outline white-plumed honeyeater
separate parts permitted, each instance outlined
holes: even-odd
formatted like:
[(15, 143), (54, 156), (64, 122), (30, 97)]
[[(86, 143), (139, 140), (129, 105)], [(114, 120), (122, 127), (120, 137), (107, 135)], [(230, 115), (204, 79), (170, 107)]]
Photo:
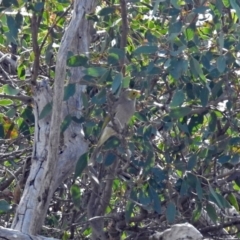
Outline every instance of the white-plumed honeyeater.
[[(97, 145), (92, 154), (91, 159), (89, 166), (89, 170), (93, 170), (91, 165), (93, 164), (94, 159), (100, 150), (101, 146), (111, 137), (118, 134), (118, 133), (122, 131), (131, 118), (135, 112), (136, 98), (140, 97), (140, 91), (133, 89), (126, 89), (121, 91), (119, 98), (112, 108), (112, 110), (113, 110), (111, 115), (107, 116), (103, 124), (103, 128), (99, 139)], [(112, 119), (113, 121), (115, 123), (112, 123)]]

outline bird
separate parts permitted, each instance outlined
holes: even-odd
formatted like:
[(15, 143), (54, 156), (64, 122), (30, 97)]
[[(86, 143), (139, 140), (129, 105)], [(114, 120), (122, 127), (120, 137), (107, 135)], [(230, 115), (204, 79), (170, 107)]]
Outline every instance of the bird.
[(101, 148), (104, 143), (111, 137), (119, 134), (125, 127), (128, 122), (135, 112), (136, 108), (136, 99), (141, 96), (140, 91), (139, 91), (135, 89), (131, 89), (127, 88), (129, 89), (123, 89), (120, 94), (119, 98), (112, 108), (113, 111), (107, 116), (103, 124), (103, 128), (99, 139), (96, 147), (93, 152), (91, 156), (89, 165), (88, 166), (91, 173), (95, 175), (95, 176), (93, 176), (95, 182), (97, 182), (96, 175), (96, 171), (93, 169), (93, 165), (94, 159), (100, 151)]

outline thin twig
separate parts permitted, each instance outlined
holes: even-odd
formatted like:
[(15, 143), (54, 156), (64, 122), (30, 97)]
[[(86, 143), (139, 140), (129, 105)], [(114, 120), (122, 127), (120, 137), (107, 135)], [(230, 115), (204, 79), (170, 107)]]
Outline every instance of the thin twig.
[(49, 35), (53, 29), (57, 24), (68, 12), (71, 8), (72, 8), (73, 4), (72, 2), (69, 7), (64, 11), (56, 21), (49, 29), (42, 42), (39, 48), (40, 53), (41, 52), (44, 45)]
[[(120, 46), (122, 47), (120, 48), (124, 50), (125, 53), (125, 49), (127, 45), (127, 38), (129, 27), (128, 28), (127, 13), (126, 0), (122, 0), (120, 1), (121, 7), (121, 12), (122, 24), (121, 41)], [(125, 58), (121, 59), (122, 71), (123, 77), (125, 74), (125, 65), (124, 65), (126, 57), (124, 53), (124, 57)]]
[(27, 103), (31, 103), (33, 99), (30, 97), (22, 95), (16, 96), (14, 96), (6, 94), (0, 94), (0, 98), (6, 98), (14, 100), (19, 100)]

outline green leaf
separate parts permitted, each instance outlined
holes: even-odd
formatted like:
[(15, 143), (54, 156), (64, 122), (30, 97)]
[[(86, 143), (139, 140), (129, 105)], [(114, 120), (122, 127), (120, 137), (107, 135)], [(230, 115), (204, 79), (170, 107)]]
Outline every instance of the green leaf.
[(230, 1), (228, 0), (222, 0), (223, 4), (226, 8), (229, 8), (230, 6)]
[(237, 211), (239, 211), (239, 206), (238, 201), (235, 195), (236, 194), (231, 193), (229, 195), (228, 193), (227, 199), (230, 203), (230, 204), (234, 206)]
[(20, 64), (17, 69), (17, 74), (20, 80), (25, 80), (26, 76), (26, 72), (25, 65), (24, 64)]
[(133, 115), (140, 121), (147, 122), (148, 121), (148, 117), (147, 119), (146, 114), (143, 114), (139, 112), (137, 112)]
[(194, 30), (192, 28), (188, 27), (189, 28), (186, 28), (185, 32), (185, 36), (188, 41), (189, 41), (193, 40), (194, 36)]
[(91, 101), (92, 101), (92, 103), (100, 105), (105, 103), (106, 101), (106, 90), (104, 87), (100, 92), (93, 97)]
[[(125, 217), (126, 222), (128, 223), (133, 212), (134, 207), (134, 203), (132, 201), (128, 201), (126, 206)], [(130, 194), (130, 199), (134, 201), (137, 201), (137, 194), (136, 189), (133, 188)]]
[(189, 186), (187, 182), (188, 181), (183, 180), (181, 184), (180, 192), (180, 196), (186, 196), (189, 188)]
[(170, 110), (169, 116), (173, 118), (177, 118), (176, 119), (186, 116), (190, 113), (192, 109), (189, 107), (178, 107), (180, 108), (175, 108)]
[(159, 4), (161, 0), (156, 0), (152, 11), (152, 15), (154, 16), (156, 14), (159, 7)]
[(218, 81), (220, 82), (215, 83), (212, 89), (212, 98), (215, 99), (215, 98), (220, 96), (223, 91), (222, 89), (223, 83), (222, 81)]
[(238, 164), (240, 161), (240, 156), (237, 152), (235, 155), (234, 153), (230, 161), (231, 164), (234, 165)]
[(161, 214), (161, 204), (160, 199), (158, 195), (152, 186), (149, 186), (148, 190), (149, 194), (150, 198), (151, 196), (151, 200), (153, 203), (153, 207), (154, 211), (155, 211), (159, 214)]
[(188, 61), (183, 59), (177, 60), (179, 59), (175, 59), (171, 60), (171, 65), (169, 69), (169, 73), (174, 77), (172, 78), (179, 79), (180, 79), (180, 78), (183, 74), (183, 73), (187, 71), (188, 67)]
[(79, 175), (79, 178), (86, 167), (87, 167), (89, 158), (88, 152), (84, 153), (83, 156), (82, 154), (78, 160), (77, 164), (76, 165), (74, 177), (74, 181)]
[(203, 196), (203, 191), (201, 185), (201, 183), (198, 177), (196, 180), (196, 189), (197, 195), (200, 201), (202, 200)]
[(71, 1), (69, 0), (58, 0), (59, 3), (71, 3)]
[(64, 96), (63, 101), (66, 101), (75, 94), (76, 89), (76, 85), (75, 83), (72, 83), (68, 84), (68, 85), (64, 87)]
[(193, 170), (193, 169), (197, 164), (197, 155), (195, 154), (193, 154), (189, 159), (187, 166), (187, 170), (189, 171)]
[(76, 208), (77, 207), (79, 210), (80, 206), (80, 201), (81, 203), (80, 196), (81, 198), (80, 190), (79, 186), (78, 186), (74, 184), (73, 184), (70, 189), (70, 193), (71, 193), (72, 200)]
[(159, 168), (155, 167), (152, 168), (152, 173), (155, 181), (159, 183), (164, 183), (162, 182), (166, 181), (168, 176), (167, 176), (166, 172)]
[(128, 88), (130, 83), (131, 78), (128, 76), (126, 77), (124, 77), (122, 81), (122, 88)]
[(150, 124), (146, 126), (143, 128), (143, 136), (147, 139), (151, 138), (152, 134), (152, 125)]
[(240, 144), (240, 137), (234, 137), (230, 139), (229, 143), (231, 146)]
[(113, 164), (116, 159), (117, 158), (115, 154), (111, 152), (108, 152), (106, 157), (105, 158), (104, 165), (107, 167)]
[(166, 217), (169, 224), (174, 223), (176, 217), (176, 213), (177, 213), (175, 204), (173, 202), (169, 202), (171, 203), (168, 203), (166, 211)]
[[(225, 34), (222, 32), (220, 32), (218, 38), (219, 49), (223, 49), (224, 47), (224, 42)], [(225, 70), (226, 65), (226, 61), (225, 56), (221, 56), (224, 58), (224, 66), (225, 64), (224, 68)], [(221, 72), (220, 70), (219, 72)], [(218, 62), (217, 63), (218, 65)], [(220, 64), (221, 66), (221, 63)]]
[(68, 128), (71, 123), (72, 119), (71, 115), (67, 115), (61, 125), (61, 133), (62, 133)]
[(196, 186), (197, 179), (196, 175), (194, 175), (190, 170), (188, 173), (187, 171), (186, 177), (184, 179), (191, 188), (195, 188)]
[(231, 206), (227, 200), (226, 201), (225, 197), (223, 197), (220, 193), (216, 193), (217, 196), (220, 202), (221, 202), (221, 206), (218, 206), (221, 207), (222, 206), (223, 209), (227, 208), (231, 208)]
[(178, 122), (178, 126), (181, 131), (188, 134), (190, 133), (188, 127), (186, 123), (183, 124), (179, 123)]
[(222, 202), (221, 202), (213, 188), (212, 188), (210, 184), (209, 185), (208, 184), (209, 188), (211, 194), (214, 198), (216, 202), (220, 208), (223, 208)]
[(129, 223), (131, 215), (132, 215), (134, 207), (134, 203), (132, 201), (128, 201), (126, 206), (125, 215), (125, 219), (126, 223)]
[(118, 65), (119, 64), (119, 60), (120, 60), (118, 55), (113, 53), (109, 53), (108, 58), (107, 60), (109, 65)]
[(220, 73), (223, 73), (226, 67), (226, 60), (224, 56), (221, 56), (217, 58), (217, 68)]
[(227, 163), (227, 161), (228, 163), (231, 158), (229, 155), (224, 155), (222, 156), (218, 159), (218, 163), (223, 164)]
[(138, 190), (139, 192), (138, 199), (139, 203), (143, 204), (145, 207), (146, 207), (151, 204), (151, 200), (147, 193), (144, 189), (140, 189)]
[(209, 90), (205, 85), (201, 90), (200, 94), (200, 98), (202, 106), (205, 107), (207, 106), (209, 97)]
[(125, 54), (125, 53), (123, 49), (115, 48), (110, 48), (109, 50), (108, 63), (111, 64), (119, 64), (119, 61), (124, 60)]
[(16, 0), (11, 0), (11, 3), (15, 5), (17, 7), (19, 7), (18, 1)]
[[(64, 231), (62, 235), (62, 236), (61, 240), (69, 240), (70, 238), (70, 232), (66, 231)], [(58, 0), (58, 2), (61, 2), (65, 0), (63, 0)]]
[(7, 84), (5, 85), (3, 85), (2, 88), (4, 92), (5, 93), (9, 95), (13, 95), (13, 96), (18, 94), (20, 91), (19, 89), (16, 89), (11, 86)]
[(78, 55), (76, 55), (72, 56), (67, 59), (67, 64), (69, 67), (73, 67), (86, 66), (86, 65), (88, 61), (88, 60), (87, 56), (86, 56), (82, 54)]
[(174, 8), (179, 9), (180, 9), (179, 2), (178, 0), (170, 0), (170, 1)]
[(191, 99), (194, 99), (195, 97), (194, 93), (193, 86), (191, 83), (187, 83), (186, 85), (186, 89), (187, 97)]
[(104, 142), (104, 149), (107, 150), (111, 150), (117, 148), (120, 144), (121, 143), (119, 139), (115, 136), (113, 136), (107, 140), (105, 144)]
[(107, 70), (108, 72), (108, 69), (100, 67), (90, 67), (83, 70), (83, 72), (87, 75), (94, 77), (99, 77), (103, 75)]
[(16, 114), (16, 108), (12, 108), (10, 109), (6, 112), (6, 116), (10, 118), (13, 118)]
[(213, 205), (208, 203), (206, 207), (206, 210), (209, 216), (214, 223), (216, 223), (218, 218), (215, 208), (212, 206)]
[(98, 81), (98, 83), (112, 82), (112, 78), (111, 73), (112, 73), (112, 69), (110, 69), (106, 71), (101, 77)]
[(204, 14), (209, 8), (205, 6), (201, 6), (196, 8), (192, 11), (195, 13), (200, 14)]
[(204, 75), (201, 67), (199, 63), (196, 59), (192, 57), (190, 61), (190, 67), (192, 71), (195, 70), (197, 74), (202, 80), (206, 81), (206, 79)]
[(4, 200), (0, 200), (0, 212), (6, 212), (10, 210), (11, 208), (10, 204), (6, 201)]
[(182, 105), (185, 99), (185, 95), (183, 91), (184, 90), (177, 90), (173, 96), (172, 100), (170, 104), (170, 107), (177, 107)]
[(10, 36), (14, 39), (16, 39), (18, 34), (18, 29), (16, 25), (15, 19), (10, 15), (8, 15), (6, 16), (7, 20), (7, 24), (9, 29)]
[(230, 0), (230, 3), (233, 8), (234, 9), (235, 9), (237, 15), (240, 20), (240, 6), (238, 5), (236, 0)]
[(16, 26), (18, 29), (21, 28), (23, 21), (23, 15), (19, 12), (18, 12), (15, 17), (15, 22)]
[(5, 134), (4, 133), (4, 128), (2, 124), (0, 124), (0, 139), (4, 139)]
[(188, 125), (189, 132), (192, 133), (194, 129), (198, 129), (197, 127), (198, 125), (203, 123), (203, 115), (195, 115), (193, 116), (192, 116)]
[(175, 22), (169, 26), (169, 34), (175, 33), (179, 34), (181, 32), (182, 26), (183, 26), (182, 21), (179, 21)]
[(31, 106), (27, 106), (22, 112), (20, 116), (27, 122), (31, 124), (32, 124), (36, 121), (35, 120), (33, 113), (33, 108)]
[(52, 42), (46, 46), (45, 51), (45, 60), (48, 65), (51, 65), (53, 56), (53, 53), (54, 51)]
[(158, 51), (158, 47), (156, 46), (141, 46), (139, 47), (133, 51), (134, 56), (135, 55), (146, 54), (153, 54), (157, 52)]
[(197, 204), (197, 206), (194, 210), (193, 213), (192, 218), (194, 222), (198, 221), (201, 215), (202, 210), (201, 212), (202, 208), (201, 204)]
[(37, 2), (36, 4), (35, 2), (34, 9), (35, 11), (39, 12), (43, 10), (44, 6), (44, 2)]
[(13, 101), (9, 99), (0, 99), (0, 106), (7, 106), (13, 104)]
[(217, 116), (215, 112), (211, 112), (211, 116), (209, 124), (209, 131), (213, 133), (215, 131), (217, 124)]
[(22, 120), (19, 125), (19, 130), (24, 136), (28, 137), (29, 140), (30, 138), (30, 130), (28, 124), (25, 123), (27, 122), (23, 120), (25, 119), (20, 119)]
[(4, 7), (7, 8), (11, 6), (12, 5), (11, 1), (7, 0), (2, 0), (1, 2)]
[(104, 7), (106, 8), (102, 8), (98, 13), (99, 16), (105, 16), (111, 14), (115, 12), (115, 8), (113, 7)]
[(114, 79), (112, 83), (112, 92), (113, 94), (117, 92), (117, 91), (120, 87), (122, 83), (123, 76), (121, 72), (117, 74)]
[(39, 116), (39, 120), (40, 120), (51, 114), (52, 110), (52, 102), (48, 103), (47, 103), (42, 110)]

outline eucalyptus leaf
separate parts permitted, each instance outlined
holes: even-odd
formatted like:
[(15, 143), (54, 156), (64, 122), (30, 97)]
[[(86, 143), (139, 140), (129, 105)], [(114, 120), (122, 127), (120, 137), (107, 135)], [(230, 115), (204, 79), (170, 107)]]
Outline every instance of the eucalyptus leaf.
[(81, 176), (82, 173), (87, 166), (89, 158), (88, 152), (87, 152), (83, 154), (79, 157), (79, 158), (77, 162), (74, 175), (74, 179), (76, 179), (76, 178)]
[(157, 52), (158, 48), (157, 46), (141, 46), (136, 49), (135, 50), (133, 53), (134, 55), (147, 54), (153, 54)]
[(51, 114), (52, 110), (52, 101), (51, 103), (47, 103), (42, 110), (39, 116), (39, 120), (40, 120)]
[(185, 95), (183, 91), (184, 90), (177, 90), (173, 96), (172, 100), (170, 104), (171, 107), (177, 107), (182, 105), (185, 99)]
[(170, 224), (174, 222), (176, 217), (176, 213), (177, 213), (175, 204), (173, 202), (169, 202), (171, 203), (168, 203), (166, 211), (166, 216), (167, 220)]

